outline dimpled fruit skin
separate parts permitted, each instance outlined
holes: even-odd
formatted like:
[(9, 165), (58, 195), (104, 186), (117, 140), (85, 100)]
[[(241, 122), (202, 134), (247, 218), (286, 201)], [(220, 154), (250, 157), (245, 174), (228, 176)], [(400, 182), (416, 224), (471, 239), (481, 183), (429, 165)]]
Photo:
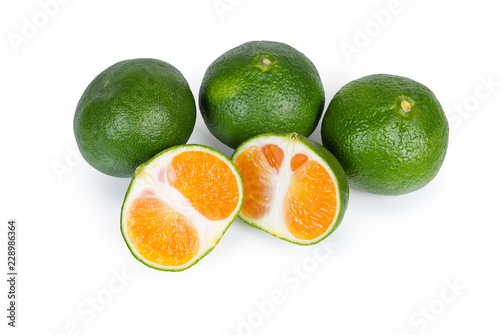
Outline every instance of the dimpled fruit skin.
[(318, 71), (311, 61), (303, 54), (290, 46), (279, 42), (263, 41), (248, 42), (228, 51), (215, 60), (207, 69), (201, 85), (199, 97), (200, 111), (210, 132), (222, 142), (234, 149), (246, 140), (262, 133), (278, 131), (285, 132), (294, 132), (308, 137), (318, 125), (324, 106), (324, 91)]
[(186, 143), (193, 131), (196, 115), (196, 109), (194, 97), (185, 78), (176, 68), (165, 62), (154, 59), (133, 59), (119, 62), (111, 66), (98, 75), (87, 87), (78, 104), (74, 118), (74, 131), (78, 146), (85, 160), (96, 169), (106, 174), (118, 177), (130, 177), (138, 166), (159, 152), (169, 147)]
[[(342, 87), (333, 98), (325, 113), (321, 131), (323, 144), (339, 160), (348, 176), (350, 185), (362, 190), (377, 194), (394, 195), (404, 194), (420, 189), (431, 181), (437, 174), (444, 160), (447, 148), (449, 131), (448, 122), (441, 106), (434, 94), (425, 86), (408, 78), (384, 74), (377, 74), (355, 80)], [(400, 103), (405, 100), (412, 105), (410, 113), (405, 111)]]

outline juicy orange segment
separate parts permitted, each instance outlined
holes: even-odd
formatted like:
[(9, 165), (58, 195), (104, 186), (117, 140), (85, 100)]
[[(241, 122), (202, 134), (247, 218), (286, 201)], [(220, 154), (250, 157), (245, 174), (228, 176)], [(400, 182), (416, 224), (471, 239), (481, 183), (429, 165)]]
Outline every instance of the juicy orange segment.
[(269, 144), (262, 147), (262, 151), (266, 159), (271, 167), (273, 167), (278, 173), (282, 164), (283, 158), (284, 160), (284, 155), (283, 150), (276, 145), (272, 144)]
[[(326, 169), (316, 161), (309, 160), (296, 169), (291, 178), (289, 187), (284, 200), (283, 207), (283, 216), (288, 230), (296, 237), (305, 240), (311, 240), (316, 238), (325, 232), (330, 226), (336, 214), (337, 206), (335, 187), (333, 180)], [(304, 161), (302, 157), (298, 157), (296, 163)], [(292, 158), (292, 166), (295, 165)]]
[(306, 155), (302, 154), (295, 154), (291, 161), (291, 165), (292, 171), (298, 170), (297, 169), (308, 161), (308, 157)]
[(132, 244), (137, 250), (139, 254), (149, 261), (165, 266), (177, 266), (185, 264), (195, 256), (199, 250), (200, 244), (199, 234), (189, 219), (179, 213), (175, 212), (167, 203), (160, 199), (149, 197), (139, 197), (132, 202), (128, 210), (126, 218), (126, 224), (127, 234)]
[(265, 216), (270, 208), (270, 203), (272, 199), (272, 180), (273, 176), (276, 172), (270, 164), (263, 151), (257, 146), (251, 146), (236, 157), (235, 164), (241, 174), (245, 192), (245, 196), (241, 211), (244, 216), (253, 219), (259, 219)]
[(238, 182), (233, 172), (228, 165), (219, 158), (208, 152), (196, 151), (185, 151), (174, 157), (170, 166), (167, 171), (167, 178), (170, 184), (183, 194), (184, 196), (196, 210), (209, 220), (221, 220), (227, 218), (230, 214), (234, 212), (239, 201), (239, 193)]

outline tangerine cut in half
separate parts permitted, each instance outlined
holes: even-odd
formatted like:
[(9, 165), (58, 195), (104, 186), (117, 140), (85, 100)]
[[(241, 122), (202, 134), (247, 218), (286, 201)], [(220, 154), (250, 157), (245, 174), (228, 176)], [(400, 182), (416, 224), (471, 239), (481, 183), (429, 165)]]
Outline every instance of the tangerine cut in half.
[(346, 174), (337, 160), (326, 148), (311, 140), (295, 133), (287, 134), (271, 133), (257, 136), (243, 143), (233, 154), (232, 159), (241, 174), (245, 191), (245, 198), (239, 216), (244, 222), (261, 229), (277, 237), (297, 244), (308, 245), (316, 243), (327, 237), (338, 226), (342, 219), (348, 204), (349, 190)]
[(221, 153), (213, 149), (200, 145), (182, 145), (165, 150), (137, 168), (125, 197), (121, 214), (121, 229), (123, 237), (134, 257), (149, 267), (167, 271), (180, 271), (188, 268), (196, 263), (215, 247), (229, 226), (237, 216), (243, 203), (243, 186), (240, 174), (231, 161)]

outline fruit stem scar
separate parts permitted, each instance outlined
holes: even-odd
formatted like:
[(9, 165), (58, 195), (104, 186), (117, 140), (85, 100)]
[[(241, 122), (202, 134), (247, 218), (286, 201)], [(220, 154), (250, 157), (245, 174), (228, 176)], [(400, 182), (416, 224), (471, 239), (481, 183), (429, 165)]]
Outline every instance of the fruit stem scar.
[(401, 102), (401, 106), (403, 110), (407, 113), (411, 112), (412, 107), (410, 103), (406, 100), (404, 98)]
[(257, 67), (263, 72), (264, 72), (268, 71), (271, 67), (273, 62), (268, 58), (264, 55), (261, 55), (256, 58), (255, 65)]

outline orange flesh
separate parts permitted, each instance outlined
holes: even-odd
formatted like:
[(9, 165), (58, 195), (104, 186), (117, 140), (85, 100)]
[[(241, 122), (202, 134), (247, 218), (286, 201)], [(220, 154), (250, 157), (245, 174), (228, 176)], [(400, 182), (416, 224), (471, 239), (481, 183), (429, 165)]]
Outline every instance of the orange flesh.
[(200, 246), (200, 241), (198, 233), (191, 221), (181, 214), (176, 212), (163, 200), (151, 197), (139, 197), (133, 201), (128, 209), (126, 220), (127, 224), (127, 234), (130, 240), (140, 255), (152, 262), (164, 266), (177, 266), (185, 264), (197, 254)]
[(282, 163), (284, 155), (282, 149), (275, 145), (268, 145), (261, 148), (254, 146), (250, 147), (237, 156), (235, 160), (235, 165), (239, 170), (242, 177), (245, 193), (245, 198), (242, 206), (241, 213), (246, 217), (253, 219), (259, 219), (265, 216), (269, 211), (272, 198), (273, 187), (272, 182), (273, 176), (277, 174)]
[(334, 182), (324, 167), (316, 161), (306, 161), (300, 168), (296, 169), (291, 178), (290, 184), (283, 205), (283, 214), (286, 225), (288, 229), (295, 237), (305, 240), (311, 240), (316, 238), (328, 230), (335, 216), (337, 209), (336, 195)]
[(222, 220), (228, 217), (235, 210), (239, 200), (239, 190), (237, 180), (233, 172), (228, 165), (219, 158), (210, 153), (198, 151), (187, 151), (179, 154), (173, 159), (171, 165), (167, 170), (167, 178), (170, 184), (183, 194), (184, 196), (196, 210), (209, 220)]

